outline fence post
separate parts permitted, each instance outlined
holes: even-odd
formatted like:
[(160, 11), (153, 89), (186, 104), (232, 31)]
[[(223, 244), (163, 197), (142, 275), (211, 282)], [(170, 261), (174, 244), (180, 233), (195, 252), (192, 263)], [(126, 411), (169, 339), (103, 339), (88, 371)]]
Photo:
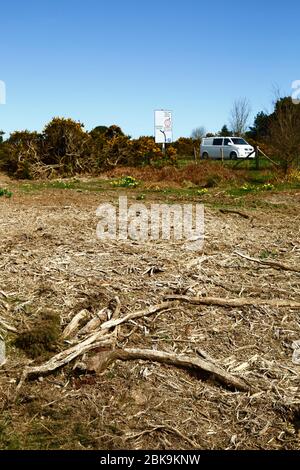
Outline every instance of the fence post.
[(194, 147), (194, 158), (196, 164), (197, 162), (197, 151), (195, 145)]
[(220, 150), (221, 154), (221, 158), (223, 165), (224, 163), (224, 149), (222, 148)]
[(255, 168), (258, 172), (259, 168), (259, 147), (255, 145)]

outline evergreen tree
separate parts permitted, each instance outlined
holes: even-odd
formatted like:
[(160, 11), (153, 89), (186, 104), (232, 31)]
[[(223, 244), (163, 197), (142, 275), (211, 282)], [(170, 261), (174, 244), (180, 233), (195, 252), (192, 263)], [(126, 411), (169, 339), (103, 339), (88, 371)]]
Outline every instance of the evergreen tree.
[(219, 131), (219, 136), (222, 136), (227, 137), (232, 135), (232, 134), (231, 130), (230, 132), (226, 124), (222, 127), (222, 128), (220, 132)]

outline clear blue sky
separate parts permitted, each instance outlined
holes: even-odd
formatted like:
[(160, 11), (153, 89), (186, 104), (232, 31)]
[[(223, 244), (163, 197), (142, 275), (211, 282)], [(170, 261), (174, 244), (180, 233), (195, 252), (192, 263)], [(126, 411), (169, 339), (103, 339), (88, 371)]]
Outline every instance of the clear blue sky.
[(193, 128), (204, 125), (208, 131), (217, 131), (226, 122), (234, 99), (245, 96), (249, 98), (254, 114), (263, 109), (271, 109), (274, 85), (289, 95), (292, 81), (300, 78), (299, 46), (300, 42), (300, 0), (282, 2), (255, 0), (251, 2), (234, 1), (166, 0), (116, 0), (112, 1), (92, 0), (12, 0), (1, 3), (0, 41), (1, 45), (0, 80), (5, 81), (7, 90), (7, 105), (0, 105), (0, 127), (7, 132), (24, 129), (39, 130), (54, 116), (65, 116), (84, 122), (88, 131), (97, 125), (119, 124), (127, 134), (134, 136), (153, 134), (153, 111), (156, 107), (174, 110), (174, 136), (189, 136)]

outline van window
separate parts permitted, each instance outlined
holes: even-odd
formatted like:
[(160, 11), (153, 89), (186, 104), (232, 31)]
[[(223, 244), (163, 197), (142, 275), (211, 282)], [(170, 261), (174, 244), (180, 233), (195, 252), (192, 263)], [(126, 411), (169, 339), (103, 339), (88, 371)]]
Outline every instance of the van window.
[(224, 145), (229, 145), (231, 142), (229, 138), (225, 138), (227, 139), (224, 139)]
[(222, 146), (223, 140), (222, 138), (218, 138), (213, 140), (213, 145)]
[(232, 138), (233, 143), (236, 145), (249, 145), (244, 139), (240, 138)]

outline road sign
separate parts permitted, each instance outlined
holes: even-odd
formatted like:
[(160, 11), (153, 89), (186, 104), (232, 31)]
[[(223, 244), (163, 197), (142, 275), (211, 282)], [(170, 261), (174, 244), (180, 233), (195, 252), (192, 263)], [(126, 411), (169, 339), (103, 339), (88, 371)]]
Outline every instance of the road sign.
[(155, 113), (155, 142), (164, 144), (173, 142), (173, 132), (172, 113), (171, 111), (163, 110), (155, 110), (154, 115)]

